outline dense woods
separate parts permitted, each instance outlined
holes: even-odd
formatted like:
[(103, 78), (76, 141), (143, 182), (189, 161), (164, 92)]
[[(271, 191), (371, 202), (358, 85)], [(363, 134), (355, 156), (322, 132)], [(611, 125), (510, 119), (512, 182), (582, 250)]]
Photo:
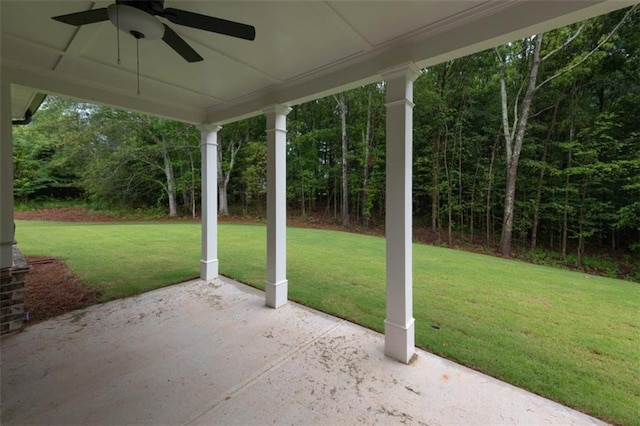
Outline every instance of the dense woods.
[[(507, 256), (516, 248), (543, 248), (574, 256), (579, 266), (588, 250), (608, 250), (637, 255), (640, 248), (640, 20), (637, 8), (627, 9), (425, 69), (414, 85), (414, 225), (427, 228), (444, 243), (453, 246), (455, 240), (498, 249)], [(49, 96), (29, 126), (14, 126), (15, 195), (17, 200), (80, 198), (101, 209), (162, 208), (170, 215), (196, 215), (199, 209), (200, 133), (194, 126)], [(385, 176), (384, 82), (295, 106), (288, 116), (287, 187), (288, 213), (305, 219), (320, 217), (348, 227), (366, 227), (383, 225)], [(264, 117), (259, 116), (224, 126), (219, 135), (219, 201), (221, 214), (261, 216), (266, 204), (266, 141)]]

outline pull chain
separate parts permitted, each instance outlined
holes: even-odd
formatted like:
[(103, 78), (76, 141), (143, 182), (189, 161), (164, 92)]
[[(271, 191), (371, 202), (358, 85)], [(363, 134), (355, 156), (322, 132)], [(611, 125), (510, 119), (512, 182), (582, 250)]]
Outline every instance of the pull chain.
[(141, 33), (134, 30), (133, 30), (129, 32), (131, 33), (131, 34), (136, 40), (136, 55), (137, 77), (137, 94), (140, 95), (140, 65), (139, 44), (139, 39), (144, 38), (144, 34)]

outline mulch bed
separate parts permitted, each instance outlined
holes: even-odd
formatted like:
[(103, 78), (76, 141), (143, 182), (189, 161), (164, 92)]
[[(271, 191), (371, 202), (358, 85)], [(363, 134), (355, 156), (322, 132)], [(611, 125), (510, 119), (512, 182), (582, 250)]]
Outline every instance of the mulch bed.
[(25, 310), (28, 314), (29, 320), (26, 324), (33, 324), (62, 314), (67, 312), (89, 306), (97, 303), (101, 292), (88, 288), (78, 277), (73, 275), (64, 261), (50, 257), (36, 256), (25, 256), (30, 268), (25, 278)]
[[(99, 300), (100, 292), (89, 288), (82, 282), (80, 278), (74, 275), (63, 260), (41, 256), (25, 256), (30, 268), (25, 278), (25, 310), (28, 314), (27, 325), (32, 324), (78, 309), (96, 304)], [(110, 216), (90, 213), (87, 210), (75, 207), (56, 207), (58, 208), (41, 209), (29, 211), (15, 211), (15, 218), (21, 220), (40, 220), (74, 222), (113, 222), (119, 219)]]

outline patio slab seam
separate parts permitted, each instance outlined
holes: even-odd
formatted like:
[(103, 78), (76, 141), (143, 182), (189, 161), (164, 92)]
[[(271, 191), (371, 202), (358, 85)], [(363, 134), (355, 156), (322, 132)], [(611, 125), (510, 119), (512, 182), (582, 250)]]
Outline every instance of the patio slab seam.
[(320, 333), (301, 345), (296, 346), (292, 351), (284, 355), (264, 369), (255, 373), (244, 380), (236, 386), (225, 392), (207, 409), (203, 411), (185, 423), (185, 425), (195, 424), (200, 419), (212, 413), (227, 401), (241, 394), (249, 389), (264, 378), (269, 376), (289, 360), (315, 343), (329, 334), (334, 330), (344, 324), (347, 320), (343, 320), (326, 328)]

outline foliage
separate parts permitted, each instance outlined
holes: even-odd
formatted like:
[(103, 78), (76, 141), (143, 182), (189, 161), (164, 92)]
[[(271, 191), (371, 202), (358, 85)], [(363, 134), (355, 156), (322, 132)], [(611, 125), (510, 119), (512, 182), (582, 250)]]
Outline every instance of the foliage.
[[(589, 250), (632, 252), (640, 247), (640, 123), (637, 119), (637, 106), (640, 102), (640, 15), (637, 8), (618, 11), (541, 35), (513, 41), (496, 49), (449, 61), (425, 69), (414, 85), (414, 120), (413, 209), (416, 223), (426, 224), (441, 242), (453, 247), (455, 234), (460, 234), (463, 242), (482, 243), (488, 251), (495, 247), (498, 235), (506, 228), (505, 216), (512, 218), (512, 238), (517, 251), (526, 246), (558, 251), (565, 258), (575, 253), (580, 267)], [(139, 114), (50, 97), (29, 126), (15, 127), (15, 193), (19, 202), (44, 197), (79, 197), (96, 208), (120, 209), (163, 208), (169, 215), (184, 214), (196, 216), (200, 198), (200, 133), (192, 126)], [(333, 222), (367, 227), (385, 223), (385, 83), (359, 87), (336, 97), (328, 97), (293, 106), (287, 118), (287, 208), (306, 220), (318, 215)], [(225, 125), (219, 133), (219, 205), (235, 213), (263, 216), (266, 205), (266, 140), (264, 115)], [(531, 95), (531, 109), (524, 130), (516, 175), (509, 176), (509, 150), (515, 150), (504, 142), (502, 99), (506, 100), (509, 129), (519, 122), (536, 45), (539, 40), (541, 60), (536, 88)], [(505, 215), (508, 187), (513, 189), (513, 215)], [(341, 111), (345, 111), (346, 143), (343, 153)], [(337, 107), (336, 99), (344, 100), (344, 108)], [(505, 98), (500, 87), (503, 74)]]
[(81, 192), (78, 182), (79, 176), (78, 169), (79, 165), (70, 146), (85, 130), (82, 125), (82, 117), (92, 107), (59, 98), (50, 97), (42, 106), (30, 125), (14, 127), (13, 135), (14, 153), (14, 193), (18, 202), (34, 198), (54, 198), (61, 199), (78, 197)]
[(127, 209), (172, 204), (179, 191), (186, 198), (195, 196), (199, 191), (199, 132), (191, 126), (171, 121), (49, 96), (46, 102), (36, 115), (32, 124), (16, 128), (14, 132), (14, 184), (17, 201), (21, 201), (45, 196), (59, 198), (83, 196), (94, 207)]

